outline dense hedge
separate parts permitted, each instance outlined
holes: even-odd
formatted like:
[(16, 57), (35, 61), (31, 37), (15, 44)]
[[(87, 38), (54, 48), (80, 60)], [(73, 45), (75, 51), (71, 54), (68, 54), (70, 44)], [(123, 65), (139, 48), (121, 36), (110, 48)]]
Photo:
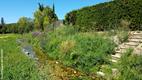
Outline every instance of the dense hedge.
[(16, 23), (12, 23), (10, 24), (6, 24), (3, 26), (2, 27), (0, 30), (0, 33), (18, 33), (18, 29), (16, 28), (18, 28)]
[(27, 24), (27, 25), (22, 27), (20, 26), (16, 23), (11, 23), (9, 24), (5, 24), (0, 30), (0, 34), (3, 33), (3, 34), (10, 33), (21, 33), (19, 34), (26, 33), (32, 31), (33, 31), (34, 27), (33, 29), (33, 24), (31, 23)]
[(125, 27), (129, 28), (133, 30), (138, 30), (138, 29), (142, 30), (142, 0), (116, 0), (112, 1), (99, 4), (92, 6), (87, 7), (77, 10), (72, 11), (66, 14), (65, 19), (65, 23), (68, 24), (76, 25), (78, 26), (77, 28), (82, 31), (98, 30), (102, 30), (115, 29), (119, 27)]

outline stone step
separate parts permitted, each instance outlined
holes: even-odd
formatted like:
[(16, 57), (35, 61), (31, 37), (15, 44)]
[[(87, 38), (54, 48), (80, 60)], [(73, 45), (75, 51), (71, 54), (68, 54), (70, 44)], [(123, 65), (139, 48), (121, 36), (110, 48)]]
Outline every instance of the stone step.
[(114, 60), (118, 61), (120, 58), (112, 57), (112, 60)]
[(121, 50), (116, 50), (115, 53), (121, 53)]
[(116, 63), (119, 61), (117, 60), (112, 59), (109, 61)]
[(141, 36), (135, 35), (133, 35), (128, 38), (130, 39), (142, 39), (142, 34)]
[(139, 43), (135, 42), (126, 42), (125, 45), (132, 46), (138, 46)]
[(120, 49), (115, 51), (116, 54), (120, 54), (125, 53), (127, 49)]
[(117, 50), (121, 49), (122, 46), (125, 46), (125, 44), (123, 43), (121, 44), (117, 47), (114, 49)]
[(115, 59), (116, 60), (121, 58), (121, 54), (118, 53), (114, 55), (111, 55), (112, 59)]
[(105, 76), (105, 73), (100, 71), (96, 73), (97, 75), (101, 76)]
[(134, 32), (133, 35), (142, 35), (142, 32)]
[(111, 69), (112, 71), (112, 76), (117, 77), (119, 73), (119, 70), (117, 68), (113, 68)]
[(114, 50), (116, 51), (120, 49), (118, 48), (117, 46)]
[(136, 47), (134, 46), (124, 45), (119, 47), (121, 49), (123, 49), (134, 48)]
[(128, 39), (129, 42), (142, 42), (142, 39)]
[(142, 34), (142, 31), (132, 31), (130, 32), (128, 33), (130, 34)]

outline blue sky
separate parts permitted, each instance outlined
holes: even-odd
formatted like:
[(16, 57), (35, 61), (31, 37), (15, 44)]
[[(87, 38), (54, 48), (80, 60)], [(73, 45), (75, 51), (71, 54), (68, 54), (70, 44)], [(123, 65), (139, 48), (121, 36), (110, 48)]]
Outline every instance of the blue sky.
[(92, 5), (108, 1), (109, 0), (0, 0), (0, 17), (4, 17), (6, 23), (10, 23), (17, 22), (17, 21), (21, 16), (25, 16), (28, 17), (33, 18), (33, 14), (34, 12), (38, 7), (38, 2), (43, 3), (45, 5), (49, 5), (51, 8), (54, 1), (56, 12), (56, 13), (59, 19), (64, 19), (64, 17), (66, 13), (71, 11), (75, 9), (78, 9), (83, 7)]

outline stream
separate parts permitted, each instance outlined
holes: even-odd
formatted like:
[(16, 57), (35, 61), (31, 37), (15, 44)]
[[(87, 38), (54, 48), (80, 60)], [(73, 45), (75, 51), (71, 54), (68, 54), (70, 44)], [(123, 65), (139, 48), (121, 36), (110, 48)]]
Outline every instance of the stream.
[[(37, 65), (39, 70), (39, 74), (40, 73), (42, 77), (41, 80), (49, 80), (47, 79), (54, 80), (69, 80), (73, 77), (80, 77), (80, 78), (84, 76), (88, 76), (89, 77), (93, 80), (97, 77), (94, 75), (88, 75), (82, 72), (76, 70), (70, 67), (67, 67), (65, 66), (61, 63), (55, 60), (51, 60), (47, 58), (45, 59), (44, 59), (46, 63), (41, 63), (40, 60), (42, 59), (39, 59), (38, 55), (37, 55), (32, 46), (33, 45), (29, 45), (26, 40), (22, 39), (18, 39), (16, 40), (17, 44), (19, 44), (21, 46), (21, 50), (23, 53), (24, 54), (30, 58), (34, 60), (38, 63)], [(41, 53), (45, 56), (43, 52), (41, 50)]]

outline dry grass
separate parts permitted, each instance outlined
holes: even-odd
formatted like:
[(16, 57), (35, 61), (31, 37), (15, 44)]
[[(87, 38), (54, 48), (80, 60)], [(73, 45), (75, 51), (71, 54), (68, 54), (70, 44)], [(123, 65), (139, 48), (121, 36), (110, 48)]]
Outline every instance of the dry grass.
[(67, 41), (63, 41), (60, 46), (60, 49), (61, 53), (67, 53), (72, 49), (75, 47), (75, 41), (73, 40), (65, 40)]

